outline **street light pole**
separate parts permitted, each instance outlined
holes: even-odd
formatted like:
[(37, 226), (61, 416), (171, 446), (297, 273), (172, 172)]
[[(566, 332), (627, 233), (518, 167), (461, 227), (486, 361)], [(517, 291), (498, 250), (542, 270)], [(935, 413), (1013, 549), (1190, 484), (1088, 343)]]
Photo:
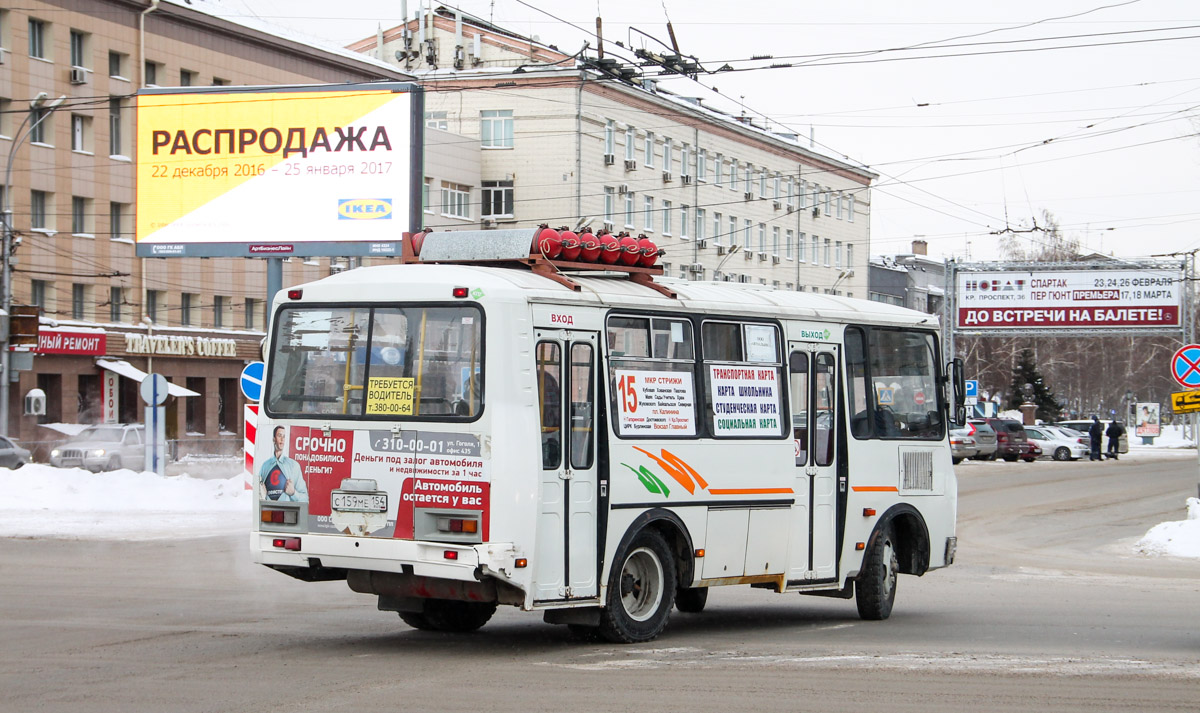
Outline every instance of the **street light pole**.
[[(3, 283), (1, 304), (4, 316), (8, 323), (3, 336), (3, 347), (0, 351), (0, 434), (9, 435), (9, 419), (11, 368), (10, 335), (11, 331), (12, 283), (11, 255), (13, 248), (12, 201), (12, 186), (11, 177), (15, 155), (22, 142), (66, 99), (65, 94), (47, 104), (48, 93), (42, 91), (30, 103), (31, 112), (27, 114), (14, 134), (16, 138), (10, 146), (4, 181), (3, 236), (0, 261), (0, 279)], [(26, 129), (26, 124), (36, 115), (34, 120)]]
[(725, 257), (719, 262), (714, 270), (714, 278), (720, 271), (724, 264), (737, 252), (741, 249), (741, 245), (735, 244), (730, 247), (730, 248)]

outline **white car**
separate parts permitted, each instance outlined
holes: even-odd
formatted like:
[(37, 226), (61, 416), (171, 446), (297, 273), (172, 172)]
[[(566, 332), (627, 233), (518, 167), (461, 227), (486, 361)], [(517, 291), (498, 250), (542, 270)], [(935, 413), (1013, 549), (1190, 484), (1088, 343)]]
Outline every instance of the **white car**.
[(1074, 460), (1089, 456), (1089, 439), (1053, 426), (1043, 425), (1025, 426), (1026, 433), (1029, 440), (1037, 444), (1045, 455), (1059, 461)]
[(144, 426), (140, 424), (106, 424), (89, 426), (68, 442), (52, 450), (50, 454), (50, 464), (56, 467), (79, 467), (97, 472), (125, 468), (141, 470), (145, 460)]

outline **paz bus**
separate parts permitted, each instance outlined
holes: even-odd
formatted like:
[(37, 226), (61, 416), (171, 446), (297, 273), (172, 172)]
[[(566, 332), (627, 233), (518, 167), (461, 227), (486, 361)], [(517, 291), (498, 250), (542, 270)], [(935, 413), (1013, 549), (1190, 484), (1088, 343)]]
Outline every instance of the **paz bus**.
[[(700, 613), (713, 586), (744, 585), (769, 591), (852, 598), (864, 619), (887, 619), (893, 608), (898, 574), (921, 575), (954, 562), (957, 489), (947, 434), (963, 400), (961, 362), (942, 363), (936, 319), (924, 313), (864, 300), (728, 283), (654, 279), (661, 268), (590, 268), (529, 255), (529, 231), (430, 233), (419, 259), (406, 247), (404, 263), (357, 269), (279, 292), (264, 347), (267, 371), (255, 456), (257, 495), (251, 545), (254, 561), (303, 581), (343, 580), (417, 629), (465, 632), (478, 629), (504, 604), (543, 614), (545, 621), (616, 642), (647, 642), (662, 633), (672, 609)], [(499, 259), (516, 249), (525, 259)]]

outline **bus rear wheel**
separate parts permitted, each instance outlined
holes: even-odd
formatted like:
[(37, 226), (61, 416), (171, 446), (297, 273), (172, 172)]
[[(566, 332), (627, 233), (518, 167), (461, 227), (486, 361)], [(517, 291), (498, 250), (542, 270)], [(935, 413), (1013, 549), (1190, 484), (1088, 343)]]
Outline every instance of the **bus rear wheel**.
[(414, 628), (424, 630), (464, 633), (477, 630), (489, 621), (497, 607), (496, 603), (472, 602), (438, 599), (429, 599), (424, 602), (423, 612), (399, 612), (399, 616), (405, 623)]
[(614, 568), (609, 581), (606, 605), (601, 611), (599, 633), (606, 640), (616, 643), (631, 643), (648, 641), (657, 637), (666, 626), (673, 603), (676, 590), (675, 568), (670, 549), (662, 537), (655, 531), (647, 529), (637, 534), (618, 560), (620, 566)]
[(898, 564), (891, 529), (887, 528), (877, 534), (864, 559), (863, 565), (857, 579), (855, 588), (856, 604), (861, 618), (865, 620), (883, 620), (889, 617), (893, 607), (898, 576)]

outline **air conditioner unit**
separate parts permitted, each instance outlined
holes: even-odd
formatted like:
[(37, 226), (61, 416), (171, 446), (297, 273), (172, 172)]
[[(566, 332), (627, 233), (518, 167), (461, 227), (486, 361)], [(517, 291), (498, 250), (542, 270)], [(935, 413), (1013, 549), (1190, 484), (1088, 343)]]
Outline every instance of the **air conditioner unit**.
[(624, 166), (625, 170), (635, 170), (637, 167), (637, 161), (634, 159), (625, 159)]
[(795, 208), (795, 206), (790, 204), (787, 207), (787, 212), (790, 213), (794, 212)]
[(628, 184), (620, 184), (618, 187), (618, 194), (626, 194), (629, 192), (629, 188)]
[(604, 154), (604, 165), (613, 165), (615, 162), (615, 154)]
[(707, 248), (707, 239), (702, 239), (697, 241), (697, 248), (702, 250)]
[(670, 171), (663, 171), (662, 177), (664, 182), (670, 182), (674, 179)]
[(495, 225), (496, 221), (492, 218), (483, 218), (480, 223), (485, 227), (490, 227)]
[(746, 260), (749, 261), (753, 259), (755, 253), (750, 250), (743, 251), (745, 261)]
[(718, 256), (726, 255), (728, 249), (723, 245), (717, 244), (716, 248)]
[(684, 174), (680, 177), (683, 184), (692, 184), (693, 177), (689, 174)]
[(760, 261), (766, 261), (768, 257), (767, 253), (761, 251), (758, 255)]
[(812, 211), (812, 218), (816, 218), (820, 216), (820, 208), (818, 207), (814, 207)]
[(702, 263), (693, 263), (687, 266), (689, 271), (694, 274), (698, 274), (702, 272), (704, 268)]
[(772, 263), (775, 264), (779, 264), (780, 262), (780, 257), (777, 255), (773, 255), (772, 258)]
[(778, 201), (773, 201), (773, 208), (778, 211), (781, 207), (781, 203)]
[(744, 194), (744, 198), (745, 200), (749, 200), (753, 197), (751, 191), (745, 191)]
[(80, 84), (86, 84), (88, 80), (87, 75), (87, 69), (80, 67), (72, 67), (70, 70), (69, 79), (71, 84), (79, 85)]

